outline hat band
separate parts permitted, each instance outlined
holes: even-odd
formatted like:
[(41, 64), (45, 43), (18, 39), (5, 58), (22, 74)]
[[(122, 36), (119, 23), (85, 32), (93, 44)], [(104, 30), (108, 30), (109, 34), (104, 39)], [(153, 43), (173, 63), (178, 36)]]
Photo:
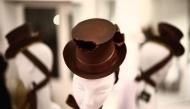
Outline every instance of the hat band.
[(81, 60), (76, 56), (76, 57), (75, 59), (77, 68), (81, 70), (82, 71), (86, 72), (87, 73), (93, 73), (91, 74), (95, 73), (99, 73), (103, 72), (107, 70), (112, 66), (113, 66), (116, 61), (118, 57), (118, 53), (116, 49), (115, 51), (115, 47), (111, 55), (104, 61), (100, 63), (96, 64), (92, 64), (86, 63)]

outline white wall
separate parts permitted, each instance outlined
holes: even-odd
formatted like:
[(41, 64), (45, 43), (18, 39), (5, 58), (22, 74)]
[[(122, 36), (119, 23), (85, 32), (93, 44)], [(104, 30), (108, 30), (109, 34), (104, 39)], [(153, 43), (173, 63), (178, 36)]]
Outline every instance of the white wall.
[(75, 1), (73, 7), (73, 13), (72, 11), (73, 15), (73, 23), (72, 27), (73, 27), (78, 23), (84, 20), (96, 17), (98, 17), (97, 5), (97, 1), (95, 0), (73, 0)]
[(69, 17), (68, 17), (71, 11), (71, 4), (67, 3), (65, 4), (63, 3), (56, 6), (57, 14), (61, 15), (60, 16), (60, 24), (61, 25), (57, 26), (57, 32), (58, 38), (57, 36), (58, 52), (58, 60), (59, 76), (61, 77), (57, 78), (52, 78), (51, 82), (52, 86), (52, 93), (53, 97), (52, 97), (54, 101), (60, 105), (63, 109), (70, 109), (70, 108), (65, 102), (69, 94), (72, 94), (71, 82), (72, 82), (70, 73), (71, 73), (69, 69), (67, 67), (63, 59), (63, 49), (65, 45), (66, 45), (70, 38), (69, 23)]
[(125, 34), (125, 42), (127, 46), (127, 55), (125, 59), (123, 64), (121, 66), (122, 73), (119, 75), (121, 75), (120, 78), (121, 79), (124, 81), (129, 80), (133, 80), (137, 75), (139, 73), (138, 68), (138, 60), (139, 62), (138, 55), (138, 40), (143, 39), (143, 36), (141, 31), (141, 27), (144, 26), (145, 26), (151, 22), (151, 4), (151, 0), (141, 1), (143, 0), (116, 0), (115, 17), (115, 22), (113, 23), (117, 23), (120, 28), (121, 32)]

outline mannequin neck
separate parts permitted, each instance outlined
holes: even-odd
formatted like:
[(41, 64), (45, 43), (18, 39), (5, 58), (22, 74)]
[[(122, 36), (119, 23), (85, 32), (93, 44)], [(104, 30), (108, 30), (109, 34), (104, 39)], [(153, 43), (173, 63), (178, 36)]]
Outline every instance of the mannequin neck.
[(37, 100), (37, 109), (51, 109), (51, 97), (50, 99), (51, 95), (49, 88), (50, 88), (49, 84), (48, 84), (41, 89), (36, 92)]

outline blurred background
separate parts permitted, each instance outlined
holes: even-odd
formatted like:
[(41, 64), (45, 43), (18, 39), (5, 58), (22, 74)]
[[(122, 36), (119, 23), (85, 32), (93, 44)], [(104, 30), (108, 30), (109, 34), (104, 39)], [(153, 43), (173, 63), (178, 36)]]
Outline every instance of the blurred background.
[[(71, 29), (80, 21), (91, 18), (103, 18), (109, 20), (120, 27), (121, 32), (125, 34), (125, 39), (128, 51), (126, 60), (130, 61), (132, 63), (130, 67), (134, 68), (133, 72), (124, 69), (124, 73), (126, 73), (126, 78), (133, 78), (138, 72), (134, 69), (138, 63), (138, 55), (139, 45), (145, 40), (142, 29), (150, 26), (154, 28), (155, 32), (157, 32), (157, 27), (158, 23), (163, 21), (172, 24), (177, 27), (183, 32), (184, 36), (181, 40), (181, 42), (185, 49), (185, 52), (182, 57), (174, 59), (173, 63), (165, 79), (158, 89), (158, 103), (159, 107), (170, 106), (173, 104), (190, 100), (190, 53), (189, 43), (190, 33), (189, 28), (190, 20), (189, 11), (190, 13), (189, 0), (0, 0), (0, 53), (4, 54), (8, 46), (5, 36), (8, 32), (26, 22), (30, 23), (34, 31), (44, 28), (44, 41), (52, 50), (54, 57), (54, 61), (51, 81), (52, 99), (64, 109), (70, 109), (65, 103), (66, 98), (72, 91), (71, 85), (72, 83), (72, 74), (65, 64), (62, 56), (62, 52), (65, 45), (71, 38)], [(11, 95), (14, 96), (15, 91), (14, 90), (16, 86), (18, 78), (17, 74), (17, 70), (14, 64), (14, 59), (9, 62), (9, 67), (6, 74), (7, 85)], [(105, 107), (111, 109), (115, 109), (114, 106), (116, 102), (114, 97), (117, 97), (114, 92), (118, 88), (116, 87), (105, 103)]]

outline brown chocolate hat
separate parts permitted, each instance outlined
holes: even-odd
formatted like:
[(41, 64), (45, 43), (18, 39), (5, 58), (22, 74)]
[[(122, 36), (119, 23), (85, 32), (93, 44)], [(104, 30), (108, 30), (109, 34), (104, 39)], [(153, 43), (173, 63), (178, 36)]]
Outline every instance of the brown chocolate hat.
[(24, 47), (27, 45), (28, 45), (34, 42), (41, 41), (42, 39), (42, 31), (38, 31), (40, 32), (37, 34), (32, 35), (32, 33), (33, 33), (31, 28), (30, 25), (25, 23), (26, 24), (24, 24), (19, 27), (18, 27), (10, 32), (6, 35), (6, 38), (9, 44), (9, 46), (7, 50), (6, 51), (5, 55), (7, 59), (13, 58), (17, 53), (18, 52)]
[(83, 78), (90, 79), (96, 79), (104, 77), (109, 75), (117, 70), (122, 63), (125, 58), (126, 52), (126, 46), (124, 42), (124, 34), (121, 34), (117, 25), (113, 25), (109, 20), (94, 18), (96, 19), (89, 19), (81, 22), (74, 27), (72, 31), (72, 36), (73, 40), (69, 41), (66, 45), (63, 51), (63, 56), (66, 64), (71, 71), (77, 75)]
[(174, 55), (179, 56), (181, 56), (184, 52), (184, 48), (180, 42), (180, 40), (183, 36), (183, 33), (177, 28), (167, 23), (162, 23), (164, 22), (160, 23), (159, 22), (158, 28), (159, 32), (159, 36), (156, 36), (152, 33), (151, 28), (147, 28), (149, 29), (143, 32), (145, 32), (145, 36), (150, 40), (162, 43), (168, 47), (173, 51)]

